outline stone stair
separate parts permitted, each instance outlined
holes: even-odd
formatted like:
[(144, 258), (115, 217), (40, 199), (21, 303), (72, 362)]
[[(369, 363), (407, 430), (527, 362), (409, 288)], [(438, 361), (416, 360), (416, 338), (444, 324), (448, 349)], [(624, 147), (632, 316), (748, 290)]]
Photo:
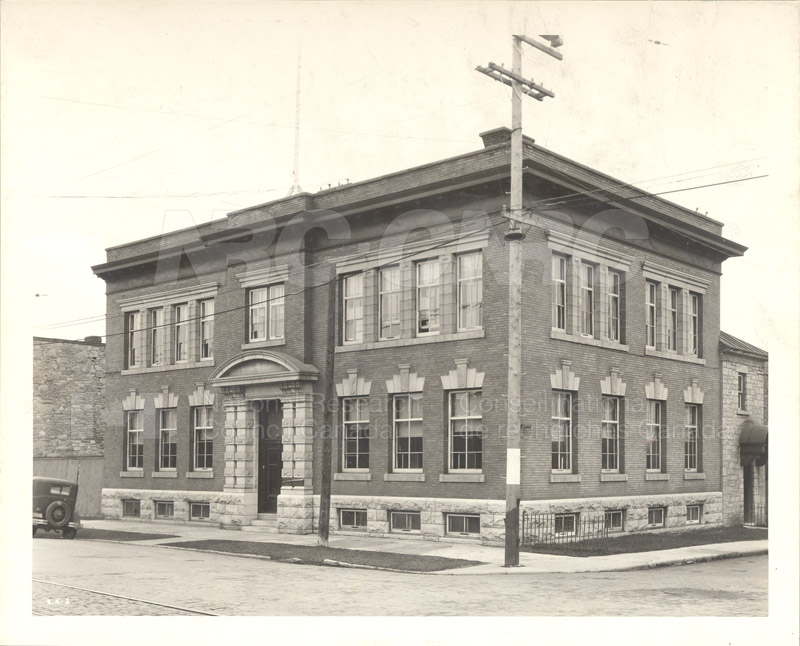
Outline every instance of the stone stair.
[(252, 520), (250, 526), (242, 526), (242, 531), (246, 531), (264, 533), (278, 533), (277, 526), (277, 514), (273, 513), (259, 513), (256, 519)]

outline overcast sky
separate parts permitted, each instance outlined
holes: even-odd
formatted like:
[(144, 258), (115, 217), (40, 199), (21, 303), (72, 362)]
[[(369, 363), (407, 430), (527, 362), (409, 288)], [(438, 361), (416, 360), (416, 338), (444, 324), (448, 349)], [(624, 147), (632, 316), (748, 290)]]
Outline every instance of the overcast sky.
[(655, 193), (768, 174), (765, 178), (672, 193), (665, 197), (725, 223), (724, 236), (750, 247), (745, 257), (723, 263), (722, 328), (771, 352), (770, 403), (784, 405), (780, 419), (792, 433), (787, 454), (796, 456), (798, 325), (798, 82), (798, 2), (678, 3), (435, 3), (97, 2), (46, 2), (5, 0), (0, 7), (2, 226), (2, 355), (6, 403), (10, 387), (30, 383), (30, 336), (75, 338), (104, 333), (104, 284), (89, 268), (105, 261), (104, 248), (222, 217), (229, 211), (283, 197), (291, 186), (297, 52), (302, 40), (301, 141), (300, 185), (309, 192), (347, 180), (356, 181), (481, 148), (480, 131), (510, 124), (509, 89), (474, 71), (476, 64), (510, 63), (510, 33), (562, 34), (564, 63), (527, 49), (524, 73), (556, 92), (555, 100), (524, 103), (524, 132), (546, 148)]

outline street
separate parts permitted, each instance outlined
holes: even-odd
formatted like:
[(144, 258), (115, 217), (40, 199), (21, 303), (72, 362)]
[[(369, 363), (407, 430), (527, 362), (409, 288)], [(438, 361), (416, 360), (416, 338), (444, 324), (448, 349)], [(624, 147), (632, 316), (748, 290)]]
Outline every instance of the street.
[(766, 555), (647, 570), (580, 574), (480, 575), (423, 575), (288, 564), (209, 553), (136, 545), (92, 541), (34, 540), (33, 545), (33, 615), (179, 615), (210, 614), (232, 616), (320, 615), (325, 616), (382, 615), (425, 616), (767, 616), (768, 559)]

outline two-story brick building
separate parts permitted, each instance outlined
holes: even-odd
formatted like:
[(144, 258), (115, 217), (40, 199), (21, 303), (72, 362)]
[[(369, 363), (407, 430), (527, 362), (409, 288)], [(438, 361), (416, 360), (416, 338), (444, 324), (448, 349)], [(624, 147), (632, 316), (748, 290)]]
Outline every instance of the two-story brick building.
[[(311, 532), (316, 524), (319, 504), (328, 281), (334, 267), (336, 284), (335, 412), (332, 514), (336, 530), (435, 537), (468, 535), (492, 542), (503, 539), (506, 466), (508, 307), (507, 203), (510, 149), (508, 128), (483, 133), (484, 149), (420, 167), (311, 194), (302, 194), (228, 214), (224, 220), (108, 249), (107, 262), (93, 269), (107, 284), (107, 398), (117, 424), (108, 427), (103, 512), (108, 517), (169, 518), (251, 528), (275, 525), (280, 532)], [(721, 522), (719, 312), (721, 262), (746, 250), (721, 236), (723, 224), (659, 198), (544, 149), (525, 138), (523, 240), (521, 506), (559, 514), (560, 531), (568, 532), (579, 518), (602, 517), (611, 530), (629, 531)]]

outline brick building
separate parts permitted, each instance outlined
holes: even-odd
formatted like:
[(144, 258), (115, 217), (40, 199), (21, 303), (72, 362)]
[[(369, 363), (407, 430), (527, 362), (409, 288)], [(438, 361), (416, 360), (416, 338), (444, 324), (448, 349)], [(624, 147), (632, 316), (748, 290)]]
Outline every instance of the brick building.
[(105, 346), (100, 337), (88, 337), (81, 341), (33, 337), (33, 475), (62, 478), (79, 482), (78, 512), (84, 517), (99, 516), (105, 433), (103, 412), (105, 405)]
[[(253, 529), (275, 526), (280, 532), (311, 532), (316, 524), (319, 504), (328, 281), (333, 267), (336, 282), (335, 413), (332, 512), (335, 531), (420, 535), (428, 539), (465, 534), (490, 542), (503, 539), (506, 465), (508, 256), (505, 241), (510, 145), (508, 128), (482, 133), (484, 147), (475, 152), (366, 181), (247, 208), (201, 226), (107, 249), (107, 262), (93, 269), (107, 283), (107, 397), (111, 418), (107, 438), (102, 512), (109, 517), (171, 518)], [(721, 442), (709, 438), (720, 429), (719, 310), (721, 262), (746, 249), (722, 237), (722, 223), (658, 198), (524, 140), (522, 376), (521, 508), (557, 513), (559, 531), (567, 532), (581, 518), (604, 518), (611, 530), (626, 531), (722, 522)]]
[(723, 400), (722, 416), (723, 468), (723, 501), (724, 523), (729, 524), (767, 524), (768, 480), (768, 352), (724, 332), (720, 333), (720, 353)]

